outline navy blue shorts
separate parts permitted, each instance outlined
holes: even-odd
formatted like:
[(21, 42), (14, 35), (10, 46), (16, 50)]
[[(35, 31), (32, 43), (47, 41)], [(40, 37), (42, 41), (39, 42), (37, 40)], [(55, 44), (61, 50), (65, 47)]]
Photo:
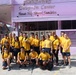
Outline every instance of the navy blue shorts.
[(45, 52), (49, 53), (50, 55), (51, 49), (52, 48), (45, 48)]
[(71, 55), (70, 52), (63, 52), (63, 56), (70, 56)]
[(4, 61), (2, 65), (2, 66), (7, 67), (7, 61)]

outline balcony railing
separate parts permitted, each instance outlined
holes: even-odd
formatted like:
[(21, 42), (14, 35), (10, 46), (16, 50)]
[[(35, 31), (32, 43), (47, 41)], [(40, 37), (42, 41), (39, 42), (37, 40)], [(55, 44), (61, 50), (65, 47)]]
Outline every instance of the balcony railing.
[(11, 5), (12, 4), (12, 0), (0, 0), (0, 5)]

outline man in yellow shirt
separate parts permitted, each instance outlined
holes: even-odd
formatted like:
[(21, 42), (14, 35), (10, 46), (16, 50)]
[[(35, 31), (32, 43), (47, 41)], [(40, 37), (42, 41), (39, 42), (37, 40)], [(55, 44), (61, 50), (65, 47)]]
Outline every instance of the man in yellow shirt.
[(20, 51), (17, 56), (17, 63), (19, 64), (19, 68), (21, 68), (24, 64), (26, 67), (26, 56), (25, 51), (23, 46), (22, 48), (21, 46)]
[(29, 55), (30, 61), (30, 63), (35, 64), (36, 64), (36, 61), (38, 57), (38, 53), (33, 49), (31, 49), (31, 51)]
[(50, 37), (49, 37), (52, 42), (55, 40), (54, 35), (56, 35), (56, 33), (55, 32), (51, 32), (50, 35)]
[(0, 44), (1, 42), (1, 54), (2, 52), (2, 46), (3, 46), (5, 42), (9, 42), (9, 39), (7, 34), (5, 34), (3, 38), (2, 37)]
[(22, 46), (23, 34), (21, 31), (19, 37), (20, 47), (22, 47)]
[(30, 47), (31, 49), (34, 48), (34, 41), (35, 37), (34, 33), (31, 33), (30, 37), (29, 38), (29, 42), (31, 46)]
[(42, 50), (43, 49), (45, 48), (45, 36), (43, 34), (40, 42), (40, 53)]
[(45, 49), (45, 51), (49, 53), (50, 55), (52, 47), (52, 43), (49, 38), (49, 35), (46, 35), (46, 39), (44, 43)]
[(45, 52), (44, 48), (41, 53), (40, 53), (38, 57), (37, 64), (43, 69), (47, 69), (45, 68), (50, 69), (54, 68), (53, 67), (52, 55), (51, 57), (50, 54), (46, 52)]
[(54, 58), (56, 58), (56, 62), (55, 60), (56, 65), (58, 65), (58, 61), (59, 57), (58, 59), (59, 47), (59, 40), (57, 35), (53, 36), (55, 37), (55, 39), (52, 44), (53, 48), (52, 46)]
[(7, 48), (4, 48), (4, 52), (2, 54), (2, 58), (3, 62), (2, 60), (3, 66), (3, 70), (7, 68), (8, 65), (8, 71), (10, 71), (11, 67), (10, 69), (10, 65), (11, 61), (10, 63), (11, 59), (11, 53), (9, 53)]
[(71, 41), (68, 37), (67, 34), (64, 34), (64, 39), (65, 37), (64, 44), (62, 46), (63, 50), (64, 62), (64, 66), (66, 63), (66, 57), (68, 59), (69, 67), (70, 69), (71, 65), (70, 55), (70, 51)]
[(33, 42), (34, 42), (34, 49), (39, 55), (40, 52), (39, 47), (40, 41), (37, 34), (35, 34), (35, 38)]
[(29, 38), (25, 36), (23, 37), (22, 46), (23, 46), (25, 50), (25, 54), (26, 52), (29, 56), (30, 50), (30, 45)]

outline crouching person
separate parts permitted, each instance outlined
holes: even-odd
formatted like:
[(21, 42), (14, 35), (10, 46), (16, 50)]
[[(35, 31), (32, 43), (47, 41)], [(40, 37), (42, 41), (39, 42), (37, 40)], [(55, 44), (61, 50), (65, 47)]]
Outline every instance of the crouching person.
[(26, 56), (25, 51), (23, 46), (22, 48), (21, 46), (20, 51), (18, 54), (17, 59), (17, 63), (19, 64), (19, 68), (23, 67), (21, 66), (26, 66)]
[(30, 63), (31, 64), (36, 65), (36, 62), (38, 58), (38, 53), (33, 49), (31, 49), (31, 51), (29, 55)]
[(6, 70), (8, 66), (8, 71), (12, 70), (11, 69), (10, 67), (11, 59), (11, 53), (7, 51), (9, 50), (6, 48), (4, 48), (4, 52), (2, 53), (3, 65), (3, 71), (5, 68)]
[(46, 52), (45, 52), (44, 48), (40, 54), (39, 53), (38, 61), (37, 61), (39, 66), (43, 69), (47, 69), (50, 70), (54, 67), (53, 66), (52, 56), (49, 56), (51, 55)]

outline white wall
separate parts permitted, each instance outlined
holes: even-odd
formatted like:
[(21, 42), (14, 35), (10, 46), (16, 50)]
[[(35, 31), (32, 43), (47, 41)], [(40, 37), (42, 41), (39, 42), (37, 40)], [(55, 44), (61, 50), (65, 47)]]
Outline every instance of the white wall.
[(11, 4), (12, 0), (0, 0), (0, 5), (6, 4), (7, 5)]

